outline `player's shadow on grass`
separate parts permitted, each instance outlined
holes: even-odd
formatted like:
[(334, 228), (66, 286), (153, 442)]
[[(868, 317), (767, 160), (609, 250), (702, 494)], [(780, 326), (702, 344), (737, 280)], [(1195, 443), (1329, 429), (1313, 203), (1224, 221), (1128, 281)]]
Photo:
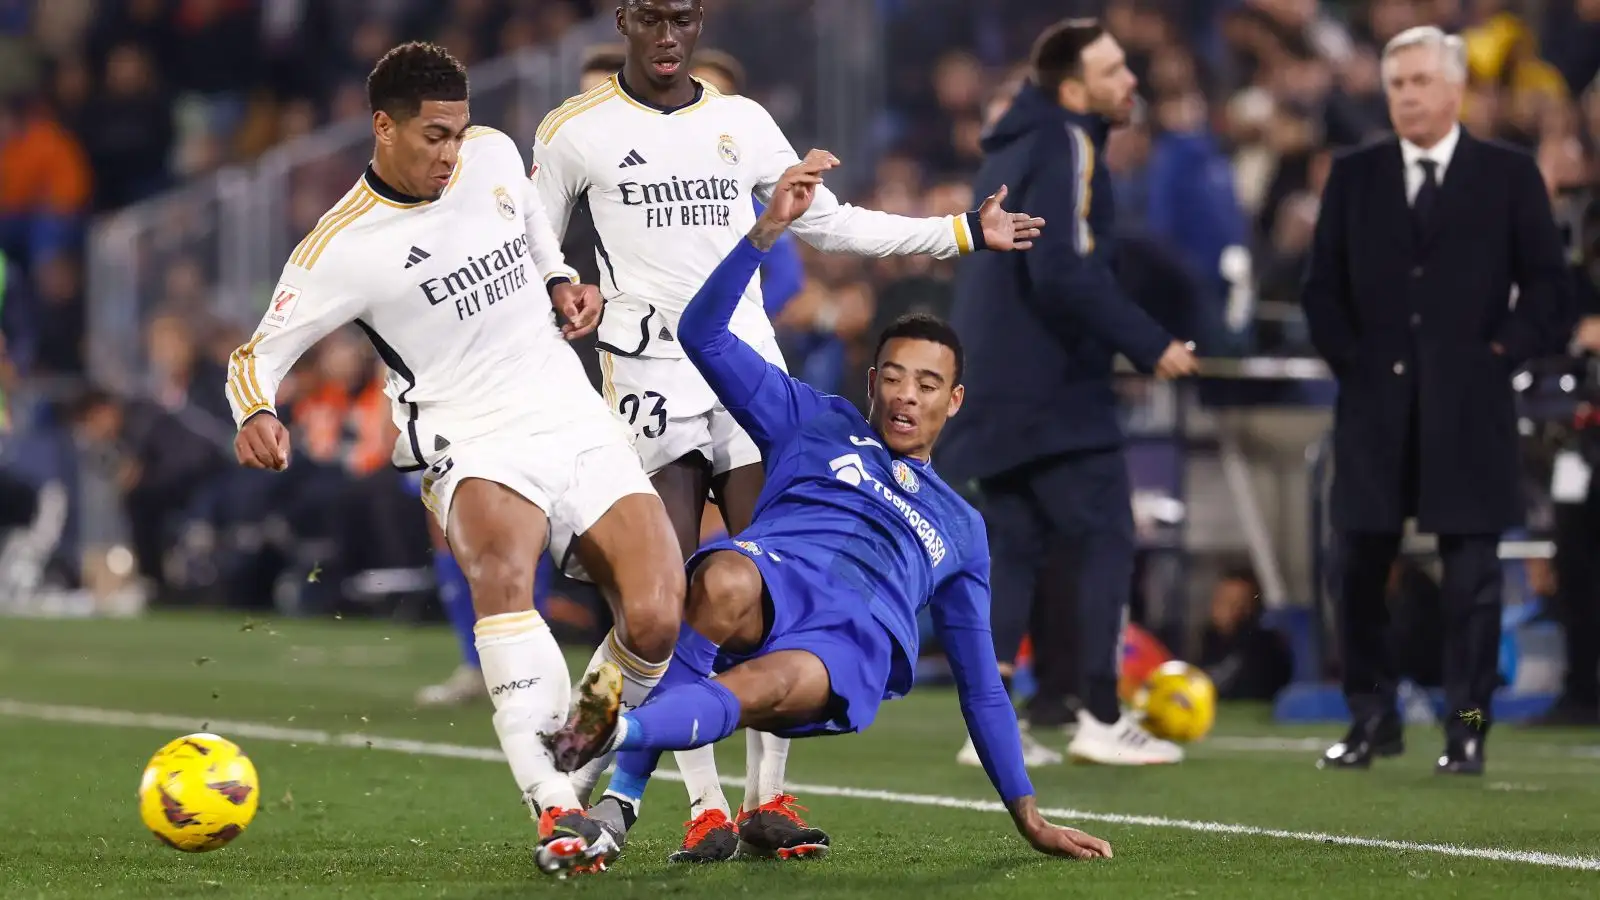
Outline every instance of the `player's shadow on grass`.
[[(1048, 860), (1024, 849), (1017, 853), (965, 861), (945, 859), (945, 865), (922, 871), (885, 864), (916, 865), (912, 859), (885, 859), (885, 855), (870, 852), (853, 861), (840, 857), (823, 860), (795, 861), (736, 860), (718, 864), (649, 865), (630, 871), (626, 863), (600, 875), (573, 878), (562, 886), (583, 894), (603, 894), (609, 900), (621, 898), (704, 897), (708, 890), (746, 894), (765, 889), (780, 891), (794, 899), (817, 896), (876, 896), (894, 894), (909, 896), (975, 895), (1003, 884), (1003, 879), (1034, 862), (1048, 862), (1065, 866), (1069, 862)], [(529, 885), (523, 884), (454, 894), (476, 900), (527, 900)]]

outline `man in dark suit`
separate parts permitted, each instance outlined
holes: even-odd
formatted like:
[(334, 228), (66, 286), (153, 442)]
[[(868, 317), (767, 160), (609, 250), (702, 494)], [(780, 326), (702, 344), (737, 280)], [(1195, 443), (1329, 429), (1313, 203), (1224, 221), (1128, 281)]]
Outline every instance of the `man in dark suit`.
[(1562, 349), (1570, 331), (1560, 242), (1540, 173), (1529, 154), (1473, 137), (1458, 125), (1467, 66), (1461, 40), (1428, 25), (1402, 32), (1384, 49), (1383, 76), (1396, 137), (1352, 151), (1336, 160), (1326, 183), (1303, 295), (1313, 342), (1336, 376), (1334, 523), (1343, 544), (1341, 607), (1345, 694), (1353, 717), (1350, 731), (1318, 761), (1322, 768), (1365, 768), (1375, 756), (1397, 755), (1404, 749), (1393, 662), (1386, 652), (1385, 586), (1407, 517), (1439, 538), (1445, 630), (1446, 747), (1436, 766), (1441, 773), (1481, 774), (1497, 676), (1502, 578), (1497, 552), (1499, 536), (1523, 520), (1512, 371), (1525, 359)]
[(1036, 580), (1053, 540), (1071, 545), (1077, 604), (1079, 687), (1083, 706), (1068, 754), (1082, 760), (1117, 765), (1172, 763), (1182, 759), (1181, 747), (1151, 737), (1132, 717), (1123, 715), (1117, 694), (1119, 641), (1131, 589), (1135, 549), (1130, 487), (1111, 366), (1119, 352), (1142, 370), (1173, 379), (1196, 372), (1195, 356), (1122, 291), (1111, 268), (1115, 214), (1109, 173), (1101, 162), (1108, 131), (1133, 113), (1135, 81), (1119, 43), (1094, 20), (1066, 20), (1048, 29), (1034, 45), (1030, 78), (984, 138), (985, 160), (973, 187), (985, 194), (1007, 187), (1048, 223), (1032, 251), (1007, 262), (968, 257), (959, 268), (952, 322), (968, 347), (968, 411), (951, 421), (937, 461), (950, 482), (978, 481), (992, 550), (993, 637), (1003, 672), (1013, 663), (1030, 618)]

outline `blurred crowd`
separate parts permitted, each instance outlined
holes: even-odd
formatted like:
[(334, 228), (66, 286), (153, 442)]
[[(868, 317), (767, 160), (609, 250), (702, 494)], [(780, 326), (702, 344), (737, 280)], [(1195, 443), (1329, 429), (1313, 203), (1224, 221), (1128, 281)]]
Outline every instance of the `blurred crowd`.
[[(301, 450), (294, 477), (265, 483), (231, 469), (231, 425), (221, 389), (225, 359), (251, 324), (206, 315), (214, 273), (182, 257), (158, 274), (164, 308), (143, 323), (145, 379), (86, 391), (84, 236), (92, 217), (142, 200), (332, 122), (366, 116), (362, 79), (379, 54), (401, 39), (435, 38), (470, 64), (530, 47), (565, 47), (575, 65), (586, 49), (615, 40), (608, 0), (0, 0), (0, 436), (0, 485), (79, 478), (61, 460), (82, 458), (111, 487), (127, 518), (140, 572), (167, 592), (207, 582), (240, 602), (267, 603), (276, 571), (312, 572), (333, 563), (346, 572), (427, 560), (421, 509), (386, 463), (391, 429), (379, 390), (379, 365), (357, 335), (338, 335), (306, 357), (280, 398)], [(1122, 272), (1129, 292), (1208, 354), (1308, 355), (1296, 289), (1332, 152), (1387, 131), (1377, 51), (1399, 30), (1431, 21), (1466, 37), (1471, 68), (1467, 128), (1535, 151), (1559, 211), (1574, 219), (1593, 196), (1600, 131), (1600, 0), (1122, 0), (1052, 3), (1023, 0), (873, 0), (881, 25), (882, 105), (873, 122), (871, 174), (847, 200), (907, 215), (943, 215), (975, 206), (968, 182), (981, 157), (984, 127), (1006, 109), (1034, 35), (1064, 13), (1101, 14), (1129, 54), (1145, 102), (1133, 126), (1118, 131), (1106, 153), (1117, 182)], [(901, 313), (949, 307), (953, 264), (922, 258), (867, 260), (818, 254), (803, 245), (805, 282), (774, 315), (791, 369), (814, 385), (859, 400), (866, 338)], [(746, 69), (747, 92), (766, 103), (800, 150), (829, 136), (817, 113), (819, 55), (799, 33), (841, 5), (807, 0), (709, 0), (705, 46), (724, 50)], [(288, 220), (314, 219), (330, 198), (294, 197)]]

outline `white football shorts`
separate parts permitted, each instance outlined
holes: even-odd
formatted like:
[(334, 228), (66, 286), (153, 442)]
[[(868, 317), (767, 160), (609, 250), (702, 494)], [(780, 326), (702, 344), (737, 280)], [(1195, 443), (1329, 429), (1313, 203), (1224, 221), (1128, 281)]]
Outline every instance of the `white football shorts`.
[(589, 530), (622, 498), (633, 494), (656, 494), (625, 431), (608, 421), (605, 426), (526, 434), (504, 431), (451, 445), (422, 475), (422, 498), (448, 537), (448, 517), (454, 492), (465, 479), (479, 478), (506, 486), (540, 508), (549, 518), (549, 552), (559, 564), (571, 557), (566, 569), (570, 574), (575, 567), (576, 554), (570, 552), (575, 538)]
[[(646, 473), (651, 475), (686, 455), (698, 452), (711, 463), (713, 473), (718, 475), (748, 465), (761, 463), (761, 456), (753, 441), (722, 405), (689, 358), (623, 357), (601, 350), (602, 391), (607, 403), (634, 430), (634, 445)], [(766, 360), (788, 371), (776, 339), (770, 339), (755, 348)]]

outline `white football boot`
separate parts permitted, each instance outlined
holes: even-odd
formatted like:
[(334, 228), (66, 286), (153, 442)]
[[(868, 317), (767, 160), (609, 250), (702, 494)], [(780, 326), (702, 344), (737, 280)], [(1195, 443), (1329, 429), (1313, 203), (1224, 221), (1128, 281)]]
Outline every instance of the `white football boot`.
[[(1059, 764), (1064, 761), (1062, 754), (1044, 744), (1032, 735), (1026, 722), (1020, 722), (1020, 733), (1025, 767), (1031, 768)], [(970, 734), (957, 756), (958, 764), (980, 768), (982, 764)]]
[(1078, 712), (1078, 729), (1067, 749), (1067, 755), (1075, 761), (1108, 765), (1134, 766), (1170, 764), (1181, 762), (1184, 757), (1184, 749), (1175, 743), (1154, 737), (1132, 716), (1124, 712), (1116, 723), (1104, 724), (1084, 709)]
[(487, 697), (487, 687), (480, 669), (463, 664), (458, 666), (444, 682), (424, 687), (417, 692), (415, 702), (418, 707), (448, 707), (464, 705)]

